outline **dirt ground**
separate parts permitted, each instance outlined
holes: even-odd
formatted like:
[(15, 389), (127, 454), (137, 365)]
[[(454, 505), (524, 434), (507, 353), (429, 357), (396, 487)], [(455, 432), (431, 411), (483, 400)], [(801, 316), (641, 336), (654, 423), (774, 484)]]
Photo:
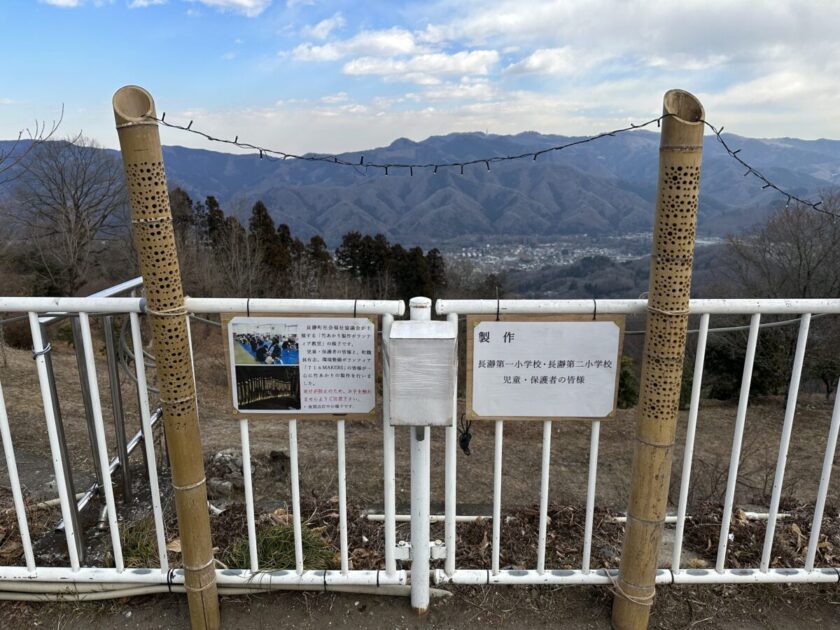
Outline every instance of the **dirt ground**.
[[(416, 621), (404, 599), (330, 594), (272, 594), (224, 600), (226, 625), (258, 629), (285, 621), (301, 628), (340, 627), (538, 627), (552, 625), (573, 628), (608, 628), (610, 594), (604, 588), (538, 588), (454, 589), (454, 596), (434, 601), (429, 617)], [(655, 627), (778, 628), (840, 627), (840, 597), (835, 586), (666, 587), (661, 589), (654, 611)], [(52, 471), (37, 379), (30, 352), (6, 349), (7, 364), (0, 372), (21, 479), (31, 500), (53, 499)], [(695, 544), (699, 561), (711, 559), (703, 539), (714, 527), (725, 487), (736, 407), (732, 404), (703, 400), (699, 416), (689, 509), (695, 523), (687, 526), (686, 545)], [(184, 627), (186, 615), (183, 597), (169, 596), (107, 603), (36, 605), (6, 602), (0, 605), (0, 614), (15, 627), (33, 626), (60, 627), (81, 623), (90, 628)], [(539, 496), (542, 423), (505, 422), (502, 501), (503, 512), (514, 519), (502, 525), (504, 547), (522, 537)], [(744, 510), (767, 511), (785, 406), (781, 397), (755, 400), (749, 408), (735, 504)], [(231, 416), (219, 329), (196, 323), (193, 327), (204, 451), (209, 457), (225, 449), (239, 449), (239, 425)], [(783, 508), (814, 503), (832, 406), (820, 395), (803, 395), (798, 405), (783, 492)], [(586, 422), (553, 422), (550, 501), (557, 526), (568, 516), (577, 530), (585, 501), (590, 429)], [(360, 520), (362, 511), (382, 511), (382, 430), (378, 422), (359, 421), (346, 423), (347, 496)], [(600, 516), (620, 513), (626, 506), (635, 413), (629, 409), (602, 423), (596, 503)], [(337, 494), (336, 432), (333, 421), (299, 421), (300, 479), (306, 500), (329, 501)], [(57, 340), (53, 357), (65, 426), (78, 491), (92, 481), (92, 464), (73, 350)], [(458, 454), (458, 501), (461, 514), (490, 514), (493, 482), (493, 423), (474, 422), (470, 456)], [(287, 423), (253, 420), (250, 433), (253, 458), (269, 459), (272, 451), (288, 452)], [(397, 513), (407, 513), (409, 500), (408, 429), (397, 429)], [(432, 430), (432, 512), (442, 513), (444, 431)], [(267, 510), (288, 500), (287, 486), (258, 478), (254, 481), (258, 503)], [(620, 541), (620, 525), (611, 534), (600, 517), (592, 563), (613, 565), (621, 545), (598, 544), (600, 534)], [(553, 566), (573, 566), (579, 559), (579, 543), (558, 528)], [(674, 510), (680, 481), (686, 412), (680, 415), (670, 500)], [(115, 444), (103, 354), (96, 358), (109, 444)], [(534, 566), (537, 554), (523, 546), (503, 553), (503, 566)], [(126, 378), (122, 388), (130, 435), (137, 431), (136, 392)], [(840, 474), (835, 463), (826, 515), (839, 522)], [(460, 541), (480, 541), (487, 524), (459, 527)], [(763, 525), (749, 525), (750, 545), (741, 559), (749, 565), (751, 548), (761, 544)], [(365, 548), (365, 527), (351, 528), (350, 549)], [(482, 566), (482, 556), (463, 557), (459, 549), (459, 566)], [(42, 532), (51, 528), (54, 510), (43, 515)], [(776, 560), (797, 566), (799, 555), (781, 557)], [(2, 465), (0, 485), (9, 485)], [(404, 526), (397, 535), (407, 539)], [(790, 533), (780, 525), (780, 536)]]

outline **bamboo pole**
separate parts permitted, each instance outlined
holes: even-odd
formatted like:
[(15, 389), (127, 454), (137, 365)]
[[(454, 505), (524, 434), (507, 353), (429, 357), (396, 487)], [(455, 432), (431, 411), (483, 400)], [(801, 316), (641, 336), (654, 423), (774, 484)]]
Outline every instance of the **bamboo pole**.
[(144, 282), (147, 304), (146, 310), (151, 326), (169, 455), (185, 572), (185, 582), (192, 629), (216, 630), (220, 625), (216, 578), (207, 505), (207, 496), (195, 390), (186, 323), (186, 312), (157, 123), (146, 118), (155, 115), (154, 101), (148, 91), (136, 86), (125, 86), (114, 94), (113, 105), (130, 199), (134, 239)]
[(665, 516), (678, 411), (687, 326), (704, 126), (704, 110), (697, 98), (682, 90), (670, 90), (664, 96), (657, 199), (652, 251), (647, 320), (629, 504), (618, 580), (616, 584), (612, 618), (614, 628), (621, 630), (639, 630), (647, 628), (655, 591), (654, 581)]

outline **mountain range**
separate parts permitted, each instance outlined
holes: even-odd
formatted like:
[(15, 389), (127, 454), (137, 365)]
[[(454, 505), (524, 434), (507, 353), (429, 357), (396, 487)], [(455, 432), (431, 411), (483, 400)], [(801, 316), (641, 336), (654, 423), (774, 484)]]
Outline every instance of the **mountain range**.
[[(175, 146), (164, 146), (164, 159), (170, 185), (183, 187), (195, 200), (214, 194), (227, 212), (246, 218), (254, 201), (262, 200), (278, 222), (288, 223), (294, 234), (305, 238), (318, 233), (334, 246), (345, 232), (381, 233), (404, 244), (429, 244), (466, 238), (492, 239), (507, 236), (616, 235), (651, 230), (656, 187), (659, 134), (639, 129), (531, 159), (467, 166), (462, 175), (459, 168), (423, 169), (390, 169), (387, 176), (380, 170), (290, 159), (286, 161)], [(786, 200), (745, 173), (743, 168), (727, 155), (714, 136), (705, 136), (698, 229), (700, 234), (718, 236), (749, 228)], [(756, 139), (724, 134), (727, 144), (742, 151), (738, 155), (781, 187), (798, 196), (811, 198), (840, 184), (840, 140)], [(356, 163), (363, 154), (366, 163), (427, 163), (456, 162), (536, 151), (574, 141), (573, 137), (526, 132), (514, 135), (457, 132), (417, 142), (402, 137), (387, 146), (339, 156)]]

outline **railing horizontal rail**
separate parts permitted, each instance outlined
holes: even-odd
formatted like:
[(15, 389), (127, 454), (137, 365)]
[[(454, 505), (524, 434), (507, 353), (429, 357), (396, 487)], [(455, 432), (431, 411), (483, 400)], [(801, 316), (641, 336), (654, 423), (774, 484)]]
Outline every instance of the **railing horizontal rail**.
[[(547, 300), (541, 299), (527, 300), (449, 300), (442, 299), (436, 301), (436, 311), (437, 315), (460, 314), (557, 314), (644, 314), (649, 303), (643, 299), (603, 299)], [(730, 315), (776, 314), (840, 313), (840, 300), (834, 299), (692, 299), (688, 310), (691, 314)]]
[[(86, 297), (91, 298), (115, 297), (139, 288), (143, 286), (143, 280), (142, 275), (113, 286), (107, 288)], [(40, 322), (45, 325), (53, 323), (58, 320), (63, 319), (64, 315), (51, 315), (40, 318)]]
[(277, 313), (305, 313), (375, 315), (389, 314), (398, 316), (404, 314), (405, 306), (403, 300), (361, 300), (347, 299), (343, 300), (321, 299), (217, 298), (196, 298), (186, 297), (185, 302), (188, 311), (195, 313), (234, 313), (249, 312), (253, 314), (279, 312)]
[[(433, 571), (433, 579), (436, 584), (484, 585), (489, 584), (524, 585), (538, 584), (553, 585), (610, 585), (618, 578), (618, 569), (584, 571), (567, 569), (545, 571), (506, 569), (494, 574), (491, 570), (482, 569), (466, 570), (457, 570), (450, 576), (440, 569)], [(809, 571), (802, 569), (790, 569), (780, 568), (763, 572), (757, 569), (727, 569), (720, 573), (712, 569), (688, 569), (677, 573), (667, 569), (657, 569), (656, 584), (730, 584), (785, 583), (840, 583), (840, 570), (833, 568), (822, 568)]]
[(121, 297), (0, 297), (0, 312), (32, 312), (55, 316), (60, 316), (72, 313), (110, 313), (115, 314), (135, 312), (141, 314), (144, 310), (145, 300), (141, 298)]

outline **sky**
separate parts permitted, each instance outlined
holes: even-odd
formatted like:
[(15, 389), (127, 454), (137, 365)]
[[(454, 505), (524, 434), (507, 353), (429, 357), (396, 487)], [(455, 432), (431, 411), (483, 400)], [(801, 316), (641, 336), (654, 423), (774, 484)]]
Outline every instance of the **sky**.
[[(12, 138), (38, 120), (53, 120), (64, 106), (63, 136), (83, 132), (105, 146), (117, 147), (110, 97), (123, 84), (138, 84), (149, 90), (167, 121), (188, 123), (215, 136), (231, 137), (295, 153), (351, 151), (386, 145), (401, 137), (417, 140), (461, 130), (505, 134), (529, 131), (583, 136), (653, 118), (661, 111), (662, 95), (670, 88), (688, 89), (702, 100), (708, 121), (740, 135), (760, 137), (840, 138), (840, 0), (694, 0), (668, 1), (570, 0), (347, 1), (315, 0), (1, 0), (0, 11), (0, 138)], [(163, 143), (226, 150), (183, 132), (163, 129)]]

